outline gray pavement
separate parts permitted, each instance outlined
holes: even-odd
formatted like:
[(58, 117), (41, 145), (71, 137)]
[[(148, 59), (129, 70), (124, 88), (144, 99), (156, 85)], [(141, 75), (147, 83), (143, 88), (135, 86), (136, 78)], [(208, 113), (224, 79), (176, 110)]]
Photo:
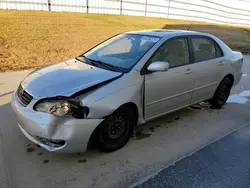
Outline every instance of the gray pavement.
[(171, 188), (216, 188), (246, 188), (250, 187), (250, 156), (249, 158), (250, 150), (250, 123), (240, 129), (207, 146), (200, 150), (198, 152), (179, 161), (174, 165), (162, 170), (154, 176), (136, 187), (137, 188), (164, 188), (162, 187)]
[[(34, 145), (23, 136), (16, 124), (16, 118), (11, 108), (10, 103), (11, 94), (28, 72), (29, 71), (23, 71), (19, 72), (0, 73), (0, 187), (28, 188), (73, 187), (127, 187), (135, 184), (139, 181), (144, 182), (146, 177), (150, 177), (157, 172), (182, 158), (191, 154), (208, 145), (218, 139), (236, 130), (250, 122), (249, 110), (250, 104), (247, 97), (247, 102), (240, 104), (233, 101), (229, 103), (221, 110), (211, 110), (208, 106), (204, 105), (197, 108), (186, 108), (150, 122), (145, 125), (138, 128), (136, 134), (125, 147), (118, 151), (109, 154), (105, 154), (93, 149), (85, 153), (75, 154), (60, 154), (50, 153)], [(244, 71), (244, 76), (238, 86), (233, 90), (232, 94), (237, 94), (250, 90), (250, 56), (245, 56)]]

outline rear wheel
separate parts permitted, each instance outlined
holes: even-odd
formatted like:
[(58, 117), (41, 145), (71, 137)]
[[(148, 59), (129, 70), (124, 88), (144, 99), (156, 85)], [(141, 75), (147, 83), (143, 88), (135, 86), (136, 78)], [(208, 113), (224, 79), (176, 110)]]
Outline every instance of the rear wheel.
[(226, 102), (230, 94), (232, 86), (232, 83), (230, 79), (228, 78), (224, 78), (221, 82), (216, 90), (214, 95), (212, 99), (209, 100), (209, 102), (212, 106), (212, 108), (216, 108), (218, 109), (222, 107)]
[(136, 117), (132, 110), (129, 110), (131, 109), (125, 107), (121, 107), (107, 119), (102, 122), (99, 126), (96, 133), (95, 138), (95, 142), (97, 146), (101, 151), (106, 152), (112, 152), (119, 149), (125, 145), (129, 140), (133, 133), (134, 128), (136, 124)]

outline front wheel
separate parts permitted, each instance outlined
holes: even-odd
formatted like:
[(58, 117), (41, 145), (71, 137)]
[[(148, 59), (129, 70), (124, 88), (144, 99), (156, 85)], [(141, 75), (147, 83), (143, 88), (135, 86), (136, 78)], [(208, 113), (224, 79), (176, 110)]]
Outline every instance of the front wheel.
[(95, 141), (97, 146), (101, 151), (106, 152), (112, 152), (119, 149), (125, 145), (129, 140), (133, 133), (134, 128), (137, 122), (134, 113), (133, 115), (133, 111), (128, 108), (124, 107), (123, 107), (119, 109), (107, 119), (102, 122), (99, 126), (97, 130), (97, 132), (95, 136)]
[(230, 94), (232, 86), (232, 83), (230, 79), (228, 78), (224, 78), (219, 85), (214, 94), (213, 98), (209, 100), (210, 105), (211, 103), (212, 108), (214, 108), (218, 109), (222, 107), (226, 102)]

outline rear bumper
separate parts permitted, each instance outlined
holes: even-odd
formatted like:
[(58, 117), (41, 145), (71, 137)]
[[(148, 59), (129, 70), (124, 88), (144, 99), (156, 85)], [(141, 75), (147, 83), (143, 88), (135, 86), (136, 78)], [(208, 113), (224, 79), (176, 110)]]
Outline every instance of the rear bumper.
[[(25, 107), (20, 103), (16, 96), (15, 92), (12, 97), (12, 106), (18, 118), (18, 125), (25, 136), (30, 140), (36, 144), (49, 151), (58, 152), (82, 152), (86, 151), (90, 137), (92, 133), (95, 129), (104, 119), (76, 119), (72, 117), (60, 117), (45, 113), (34, 111), (32, 107), (32, 101), (29, 106)], [(55, 144), (58, 140), (60, 144)]]

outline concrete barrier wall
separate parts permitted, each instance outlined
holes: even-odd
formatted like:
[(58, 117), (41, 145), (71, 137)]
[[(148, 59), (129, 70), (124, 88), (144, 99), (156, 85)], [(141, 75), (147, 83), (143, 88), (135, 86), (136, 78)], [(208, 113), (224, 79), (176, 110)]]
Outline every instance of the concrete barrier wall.
[(250, 25), (250, 0), (216, 0), (218, 1), (210, 0), (0, 0), (0, 9), (34, 10), (55, 11), (84, 12), (82, 13), (97, 13), (114, 14), (143, 16), (158, 17), (191, 20), (203, 21), (217, 23), (222, 23), (238, 25)]

